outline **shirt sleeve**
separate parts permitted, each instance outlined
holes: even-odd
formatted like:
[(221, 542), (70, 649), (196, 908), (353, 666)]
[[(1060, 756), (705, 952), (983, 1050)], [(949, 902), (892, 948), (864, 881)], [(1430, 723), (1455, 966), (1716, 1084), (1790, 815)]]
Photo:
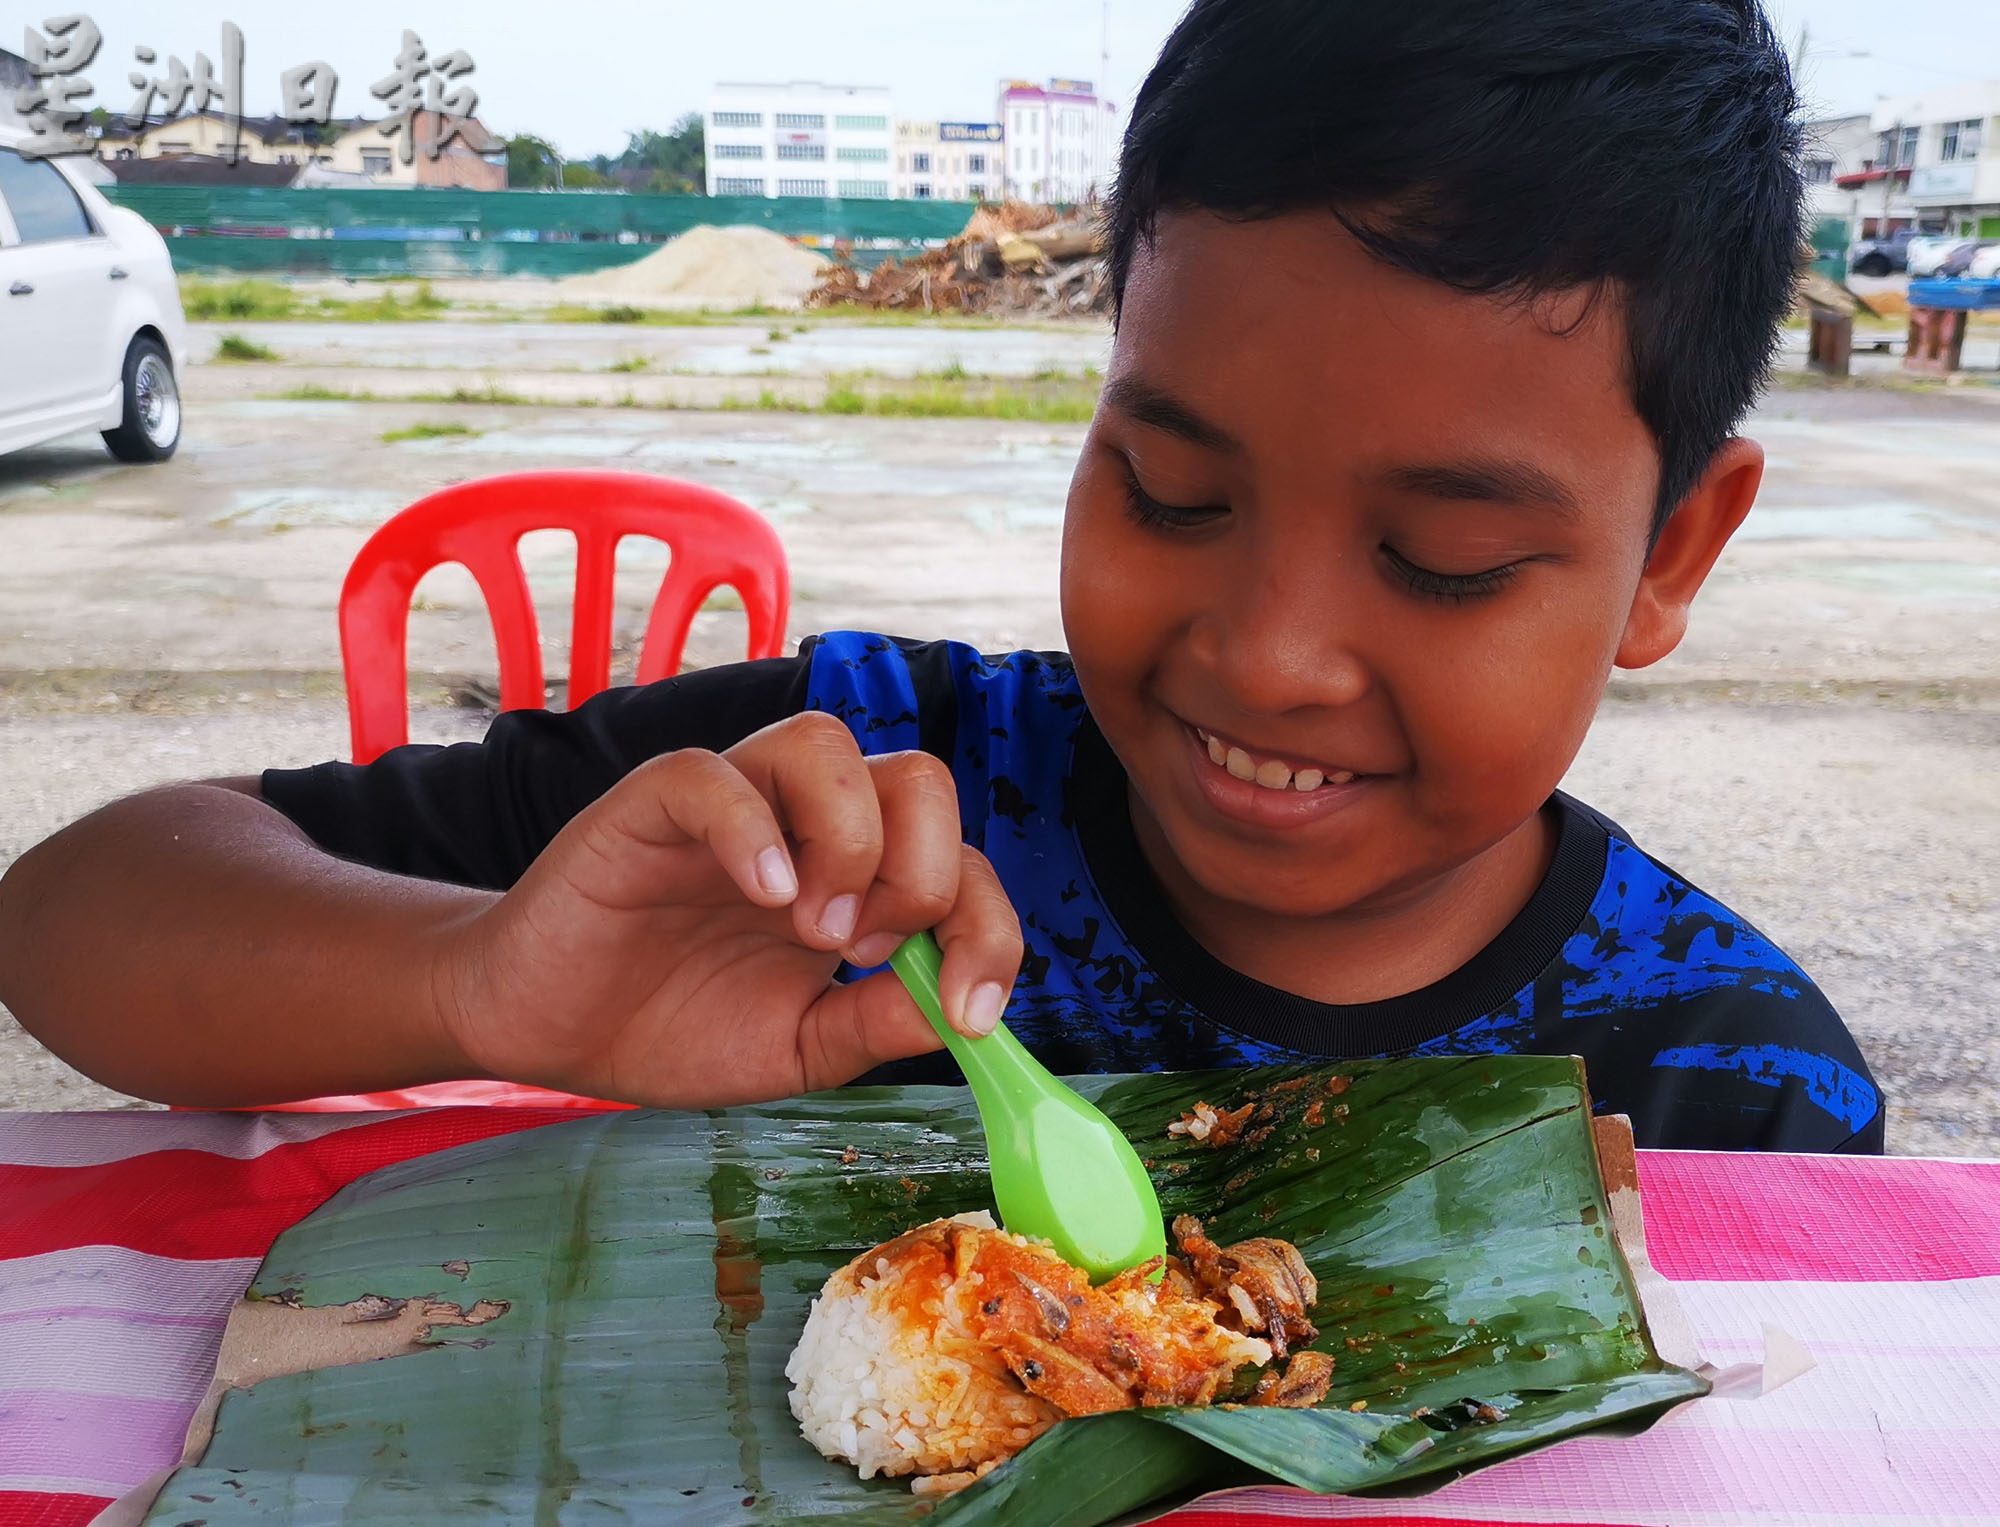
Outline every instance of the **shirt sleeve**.
[(480, 743), (403, 746), (364, 766), (330, 761), (307, 769), (266, 771), (261, 779), (263, 797), (328, 852), (387, 871), (482, 888), (505, 889), (514, 883), (564, 825), (641, 762), (666, 752), (692, 747), (720, 751), (807, 707), (812, 641), (797, 656), (719, 666), (647, 685), (606, 690), (571, 712), (516, 710), (498, 715)]

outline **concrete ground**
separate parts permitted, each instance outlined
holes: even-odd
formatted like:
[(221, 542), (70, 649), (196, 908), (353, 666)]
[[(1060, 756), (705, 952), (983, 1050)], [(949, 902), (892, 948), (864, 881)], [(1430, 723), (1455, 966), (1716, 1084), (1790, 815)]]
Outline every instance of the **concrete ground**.
[[(342, 572), (369, 531), (400, 506), (448, 482), (537, 467), (601, 467), (694, 476), (769, 514), (787, 545), (796, 579), (791, 636), (846, 625), (962, 637), (990, 648), (1061, 643), (1054, 588), (1060, 509), (1082, 427), (987, 419), (904, 419), (713, 408), (719, 399), (783, 385), (814, 403), (835, 375), (1044, 377), (1101, 368), (1108, 338), (1100, 328), (972, 329), (776, 321), (697, 328), (443, 322), (407, 325), (228, 325), (282, 357), (270, 365), (199, 364), (186, 379), (188, 431), (179, 457), (162, 468), (115, 465), (88, 436), (0, 459), (0, 864), (94, 803), (151, 783), (339, 756), (346, 746), (333, 613)], [(1992, 785), (2000, 691), (2000, 388), (1829, 387), (1787, 379), (1750, 426), (1771, 454), (1761, 506), (1716, 571), (1681, 653), (1615, 684), (1569, 783), (1669, 862), (1752, 917), (1817, 977), (1855, 1030), (1893, 1099), (1892, 1149), (1935, 1154), (1997, 1154), (1988, 994), (2000, 980), (2000, 792)], [(420, 588), (411, 637), (418, 737), (474, 736), (485, 718), (446, 699), (461, 677), (492, 673), (491, 641), (469, 580), (443, 569)], [(121, 1101), (63, 1068), (0, 1016), (0, 1108), (97, 1107)], [(536, 536), (523, 551), (559, 678), (572, 558), (563, 536)], [(617, 646), (625, 675), (665, 555), (631, 544), (621, 559)], [(307, 381), (326, 390), (587, 399), (600, 405), (285, 400)], [(742, 649), (741, 615), (719, 610), (701, 616), (690, 660), (720, 662)], [(477, 433), (384, 443), (383, 433), (449, 423)], [(221, 329), (196, 325), (196, 355), (209, 356)]]

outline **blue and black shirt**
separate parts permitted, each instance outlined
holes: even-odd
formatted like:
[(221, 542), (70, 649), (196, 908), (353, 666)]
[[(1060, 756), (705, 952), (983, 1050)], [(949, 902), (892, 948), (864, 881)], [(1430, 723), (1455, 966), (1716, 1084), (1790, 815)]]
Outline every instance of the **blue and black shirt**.
[[(1884, 1122), (1881, 1095), (1839, 1016), (1799, 967), (1743, 918), (1637, 848), (1616, 824), (1561, 793), (1549, 804), (1561, 824), (1552, 866), (1526, 906), (1490, 944), (1453, 974), (1404, 996), (1357, 1005), (1326, 1005), (1260, 984), (1216, 961), (1178, 923), (1136, 844), (1121, 765), (1092, 722), (1066, 655), (1025, 651), (989, 658), (964, 645), (839, 632), (809, 640), (798, 657), (733, 665), (601, 694), (569, 714), (516, 710), (497, 717), (483, 743), (397, 749), (366, 768), (339, 763), (263, 775), (264, 796), (327, 850), (388, 870), (493, 889), (509, 887), (572, 817), (646, 759), (684, 746), (722, 750), (789, 714), (820, 709), (845, 721), (867, 754), (922, 748), (949, 763), (957, 783), (964, 837), (990, 859), (1022, 918), (1027, 954), (1006, 1015), (1011, 1030), (1058, 1074), (1180, 1069), (1407, 1054), (1550, 1053), (1581, 1055), (1598, 1109), (1629, 1114), (1642, 1147), (1880, 1152)], [(958, 1081), (951, 1059), (940, 1053), (884, 1067), (876, 1080)]]

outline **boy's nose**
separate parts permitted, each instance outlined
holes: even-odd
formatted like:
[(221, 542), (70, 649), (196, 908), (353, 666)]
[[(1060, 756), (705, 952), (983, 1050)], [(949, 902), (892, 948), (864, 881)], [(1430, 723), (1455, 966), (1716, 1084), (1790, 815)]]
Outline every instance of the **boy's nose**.
[(1342, 587), (1351, 573), (1318, 549), (1310, 558), (1280, 553), (1262, 558), (1251, 576), (1218, 580), (1218, 596), (1204, 630), (1205, 657), (1221, 683), (1244, 710), (1272, 715), (1304, 708), (1345, 706), (1360, 700), (1371, 688), (1371, 668), (1363, 652), (1354, 599)]

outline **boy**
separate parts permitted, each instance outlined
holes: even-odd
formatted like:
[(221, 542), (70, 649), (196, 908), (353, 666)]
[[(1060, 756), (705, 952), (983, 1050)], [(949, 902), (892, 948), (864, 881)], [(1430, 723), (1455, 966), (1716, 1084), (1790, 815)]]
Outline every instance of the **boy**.
[[(1293, 1058), (1521, 1050), (1582, 1054), (1599, 1106), (1631, 1113), (1642, 1145), (1879, 1151), (1882, 1104), (1852, 1039), (1802, 972), (1748, 923), (1639, 851), (1616, 826), (1556, 792), (1613, 668), (1653, 664), (1677, 645), (1699, 586), (1756, 495), (1762, 452), (1731, 433), (1760, 385), (1801, 247), (1789, 71), (1754, 0), (1449, 0), (1419, 8), (1308, 0), (1196, 0), (1139, 95), (1108, 220), (1119, 319), (1114, 358), (1069, 494), (1061, 584), (1069, 658), (833, 633), (800, 654), (601, 695), (572, 715), (504, 714), (483, 743), (152, 793), (106, 808), (29, 853), (0, 886), (0, 996), (53, 1050), (117, 1087), (182, 1103), (233, 1104), (487, 1074), (638, 1101), (697, 1107), (830, 1085), (937, 1046), (890, 974), (839, 981), (932, 924), (945, 944), (945, 1010), (969, 1034), (1008, 1022), (1057, 1071), (1192, 1067)], [(951, 1075), (933, 1055), (882, 1070), (900, 1080)]]

